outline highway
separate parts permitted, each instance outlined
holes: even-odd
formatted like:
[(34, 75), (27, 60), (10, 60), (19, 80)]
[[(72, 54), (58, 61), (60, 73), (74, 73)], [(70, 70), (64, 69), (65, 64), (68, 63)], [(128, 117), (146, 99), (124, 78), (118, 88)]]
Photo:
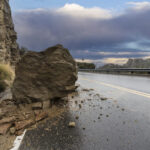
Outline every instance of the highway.
[[(149, 150), (150, 148), (150, 77), (141, 77), (120, 75), (100, 74), (88, 73), (80, 72), (78, 82), (80, 85), (79, 92), (69, 103), (69, 110), (62, 115), (61, 119), (59, 119), (57, 125), (52, 126), (50, 131), (45, 131), (44, 129), (49, 127), (52, 124), (53, 120), (49, 120), (42, 126), (37, 129), (31, 130), (27, 132), (21, 145), (19, 150)], [(68, 128), (68, 121), (76, 121), (76, 128)], [(101, 100), (101, 98), (107, 98), (107, 100)], [(58, 119), (56, 117), (55, 121)]]

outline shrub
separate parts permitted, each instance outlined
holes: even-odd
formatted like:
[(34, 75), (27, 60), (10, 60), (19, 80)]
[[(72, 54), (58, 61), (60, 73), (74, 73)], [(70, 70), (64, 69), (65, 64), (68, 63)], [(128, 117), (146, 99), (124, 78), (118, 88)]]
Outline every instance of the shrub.
[(29, 50), (25, 47), (21, 47), (19, 50), (21, 56), (22, 56), (28, 52)]
[(5, 88), (11, 87), (12, 84), (15, 76), (14, 73), (13, 69), (9, 66), (11, 65), (5, 64), (0, 64), (0, 92), (4, 92), (3, 91), (7, 89)]
[(95, 69), (96, 66), (94, 65), (96, 64), (90, 63), (77, 62), (78, 68), (81, 69)]

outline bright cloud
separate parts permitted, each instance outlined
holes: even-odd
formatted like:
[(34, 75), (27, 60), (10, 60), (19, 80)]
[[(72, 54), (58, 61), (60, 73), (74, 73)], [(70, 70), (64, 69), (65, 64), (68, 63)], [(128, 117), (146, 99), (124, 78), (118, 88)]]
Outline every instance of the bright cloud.
[(63, 7), (58, 9), (57, 12), (62, 14), (71, 16), (76, 17), (88, 18), (107, 19), (112, 17), (112, 14), (110, 10), (99, 8), (101, 7), (86, 8), (77, 4), (73, 4), (75, 3), (71, 4), (67, 4)]
[(97, 68), (99, 66), (101, 66), (105, 64), (111, 63), (112, 64), (117, 64), (121, 65), (125, 64), (128, 60), (128, 58), (115, 58), (111, 57), (113, 58), (105, 58), (97, 60), (87, 59), (81, 60), (83, 59), (76, 59), (77, 62), (81, 62), (92, 63), (96, 64)]
[(149, 9), (150, 7), (150, 2), (146, 1), (144, 2), (129, 2), (126, 4), (132, 5), (132, 8), (138, 10)]
[(107, 59), (103, 59), (103, 63), (105, 64), (109, 63), (113, 64), (117, 64), (121, 65), (125, 64), (128, 60), (128, 58), (105, 58)]
[(91, 59), (76, 59), (75, 58), (76, 62), (81, 62), (92, 63), (95, 61)]

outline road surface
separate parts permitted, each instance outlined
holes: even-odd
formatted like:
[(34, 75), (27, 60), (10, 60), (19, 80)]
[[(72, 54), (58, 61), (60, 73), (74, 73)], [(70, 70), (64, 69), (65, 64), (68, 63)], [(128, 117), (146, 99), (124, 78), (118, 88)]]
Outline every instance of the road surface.
[[(44, 125), (41, 125), (36, 129), (29, 131), (27, 131), (19, 150), (150, 150), (150, 77), (139, 77), (131, 76), (98, 74), (90, 73), (83, 73), (83, 72), (79, 74), (78, 84), (80, 84), (79, 95), (76, 95), (71, 101), (69, 105), (69, 110), (63, 114), (62, 114), (61, 118), (55, 118), (52, 120), (47, 121)], [(68, 124), (71, 120), (76, 122), (76, 128), (68, 128)], [(104, 97), (108, 99), (104, 101), (100, 99)], [(53, 122), (57, 122), (57, 123), (53, 125)], [(87, 88), (92, 90), (86, 90)], [(50, 128), (49, 130), (44, 130)]]

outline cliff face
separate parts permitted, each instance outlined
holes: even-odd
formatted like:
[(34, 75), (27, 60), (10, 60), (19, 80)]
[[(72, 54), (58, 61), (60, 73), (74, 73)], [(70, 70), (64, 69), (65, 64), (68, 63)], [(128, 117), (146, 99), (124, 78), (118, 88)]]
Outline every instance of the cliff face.
[(12, 19), (11, 12), (9, 4), (9, 0), (0, 0), (0, 63), (7, 63), (13, 65), (16, 63), (19, 57), (19, 55), (18, 46), (16, 42), (17, 36), (16, 32), (14, 31), (14, 27)]

